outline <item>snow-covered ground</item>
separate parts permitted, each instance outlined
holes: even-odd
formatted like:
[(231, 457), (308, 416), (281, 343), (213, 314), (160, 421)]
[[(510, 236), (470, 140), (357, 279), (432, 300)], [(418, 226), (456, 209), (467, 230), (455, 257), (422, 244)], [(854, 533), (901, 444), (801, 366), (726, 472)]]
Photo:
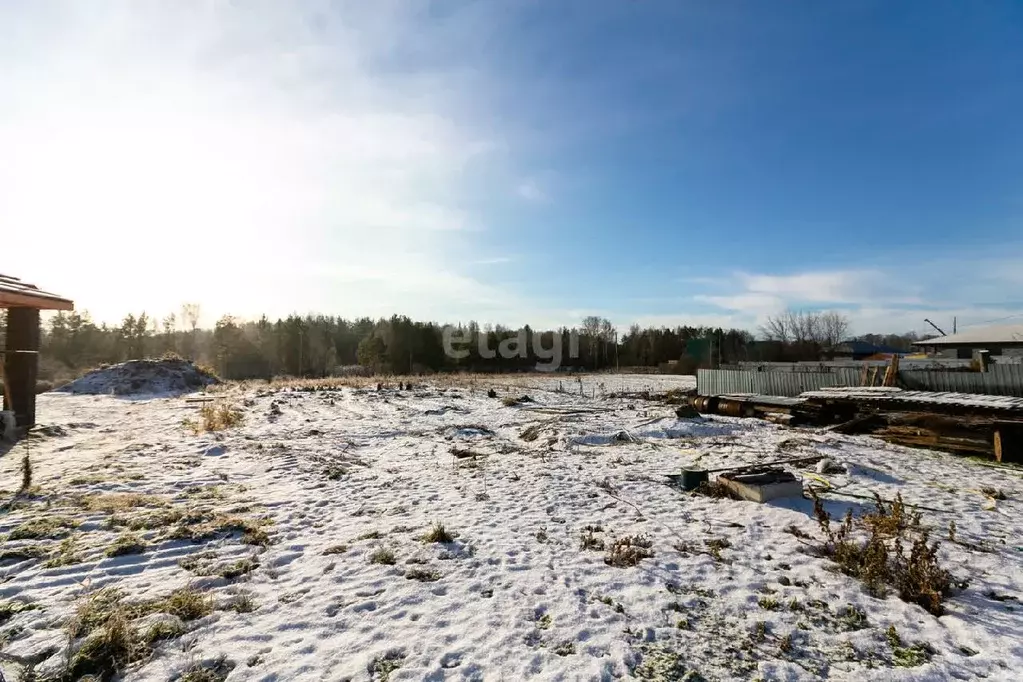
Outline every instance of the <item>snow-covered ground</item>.
[[(135, 400), (106, 395), (45, 394), (38, 399), (42, 436), (17, 445), (0, 459), (0, 484), (8, 500), (21, 483), (21, 458), (28, 446), (36, 488), (0, 518), (4, 534), (48, 518), (77, 526), (2, 543), (0, 598), (37, 608), (0, 610), (1, 654), (23, 657), (53, 651), (37, 670), (55, 670), (67, 655), (67, 620), (90, 594), (116, 586), (128, 601), (153, 600), (188, 585), (214, 596), (213, 613), (183, 623), (185, 633), (156, 642), (153, 653), (124, 671), (123, 679), (165, 682), (198, 663), (223, 660), (227, 680), (538, 680), (673, 679), (860, 680), (1020, 679), (1023, 668), (1023, 488), (1018, 471), (860, 437), (787, 429), (755, 420), (720, 418), (678, 420), (671, 408), (624, 394), (692, 387), (692, 377), (603, 375), (583, 378), (529, 376), (434, 382), (398, 392), (394, 386), (305, 391), (267, 386), (225, 386), (213, 394), (243, 411), (242, 423), (220, 431), (196, 433), (182, 422), (197, 421), (200, 404), (181, 397)], [(922, 516), (940, 540), (954, 519), (959, 543), (942, 543), (941, 560), (969, 586), (951, 596), (940, 619), (895, 597), (871, 598), (856, 580), (834, 571), (787, 528), (820, 534), (806, 499), (762, 504), (698, 496), (669, 486), (665, 475), (684, 467), (713, 468), (819, 453), (848, 465), (848, 473), (824, 476), (839, 492), (895, 497), (926, 507)], [(649, 538), (652, 556), (626, 568), (605, 564), (606, 550), (591, 548), (633, 534)], [(107, 557), (108, 549), (134, 525), (146, 544), (143, 552)], [(899, 657), (887, 634), (894, 625), (904, 646), (930, 645), (929, 661)], [(831, 496), (832, 515), (870, 508), (861, 498)], [(188, 511), (199, 527), (221, 530), (182, 540)], [(422, 539), (436, 523), (455, 536), (449, 543)], [(535, 401), (509, 407), (504, 400), (525, 394)], [(18, 679), (19, 665), (3, 663), (7, 679)], [(1007, 499), (995, 501), (980, 488), (1000, 489)]]

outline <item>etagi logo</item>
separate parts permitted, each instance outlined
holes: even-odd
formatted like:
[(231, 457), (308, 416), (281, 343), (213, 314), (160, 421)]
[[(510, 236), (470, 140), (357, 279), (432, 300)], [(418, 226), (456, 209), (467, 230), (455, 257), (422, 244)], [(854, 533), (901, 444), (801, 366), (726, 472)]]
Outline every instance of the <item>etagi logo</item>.
[[(525, 329), (520, 329), (512, 336), (501, 340), (496, 350), (489, 348), (490, 339), (487, 333), (476, 334), (477, 349), (480, 357), (486, 359), (492, 359), (498, 356), (507, 359), (519, 358), (526, 359), (530, 357), (529, 351), (531, 346), (533, 356), (538, 359), (536, 369), (542, 371), (553, 371), (559, 368), (563, 360), (564, 346), (564, 334), (557, 332), (544, 334), (536, 333), (532, 335), (531, 344)], [(466, 358), (471, 354), (469, 348), (473, 340), (470, 330), (447, 325), (442, 329), (442, 342), (444, 351), (447, 356), (456, 360)], [(579, 358), (579, 336), (577, 331), (573, 329), (568, 334), (568, 356), (572, 359)], [(550, 347), (544, 347), (544, 336), (551, 339)]]

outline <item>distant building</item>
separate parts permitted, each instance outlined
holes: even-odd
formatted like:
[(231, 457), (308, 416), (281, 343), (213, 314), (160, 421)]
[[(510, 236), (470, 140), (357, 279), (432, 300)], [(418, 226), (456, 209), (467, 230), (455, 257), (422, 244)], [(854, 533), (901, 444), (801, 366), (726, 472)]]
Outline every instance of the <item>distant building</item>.
[(832, 348), (831, 352), (836, 359), (850, 359), (858, 361), (861, 360), (872, 359), (876, 356), (880, 356), (901, 355), (907, 353), (904, 350), (889, 346), (874, 344), (862, 341), (853, 340), (842, 343)]
[(930, 352), (963, 359), (971, 359), (975, 350), (986, 350), (991, 357), (1003, 356), (1023, 356), (1023, 324), (980, 327), (959, 333), (915, 342), (914, 346), (926, 349)]

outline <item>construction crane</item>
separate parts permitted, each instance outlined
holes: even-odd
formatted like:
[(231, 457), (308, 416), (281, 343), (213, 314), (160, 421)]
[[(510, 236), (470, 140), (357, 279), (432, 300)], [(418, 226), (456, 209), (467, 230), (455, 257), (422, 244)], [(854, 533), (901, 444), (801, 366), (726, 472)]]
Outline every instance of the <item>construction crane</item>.
[(926, 318), (925, 317), (924, 321), (931, 325), (934, 329), (935, 329), (943, 336), (947, 336), (947, 334), (940, 328), (930, 320)]

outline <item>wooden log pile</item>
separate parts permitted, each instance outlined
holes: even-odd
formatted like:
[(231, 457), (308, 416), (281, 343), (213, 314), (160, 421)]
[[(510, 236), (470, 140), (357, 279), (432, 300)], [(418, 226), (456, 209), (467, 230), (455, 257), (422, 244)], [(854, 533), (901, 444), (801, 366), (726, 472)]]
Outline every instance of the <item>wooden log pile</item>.
[(913, 447), (921, 447), (969, 455), (991, 456), (998, 461), (1007, 460), (1018, 461), (1023, 460), (1023, 419), (993, 418), (968, 415), (961, 416), (926, 412), (873, 412), (859, 415), (848, 422), (831, 427), (832, 431), (849, 434), (869, 434), (895, 444)]

